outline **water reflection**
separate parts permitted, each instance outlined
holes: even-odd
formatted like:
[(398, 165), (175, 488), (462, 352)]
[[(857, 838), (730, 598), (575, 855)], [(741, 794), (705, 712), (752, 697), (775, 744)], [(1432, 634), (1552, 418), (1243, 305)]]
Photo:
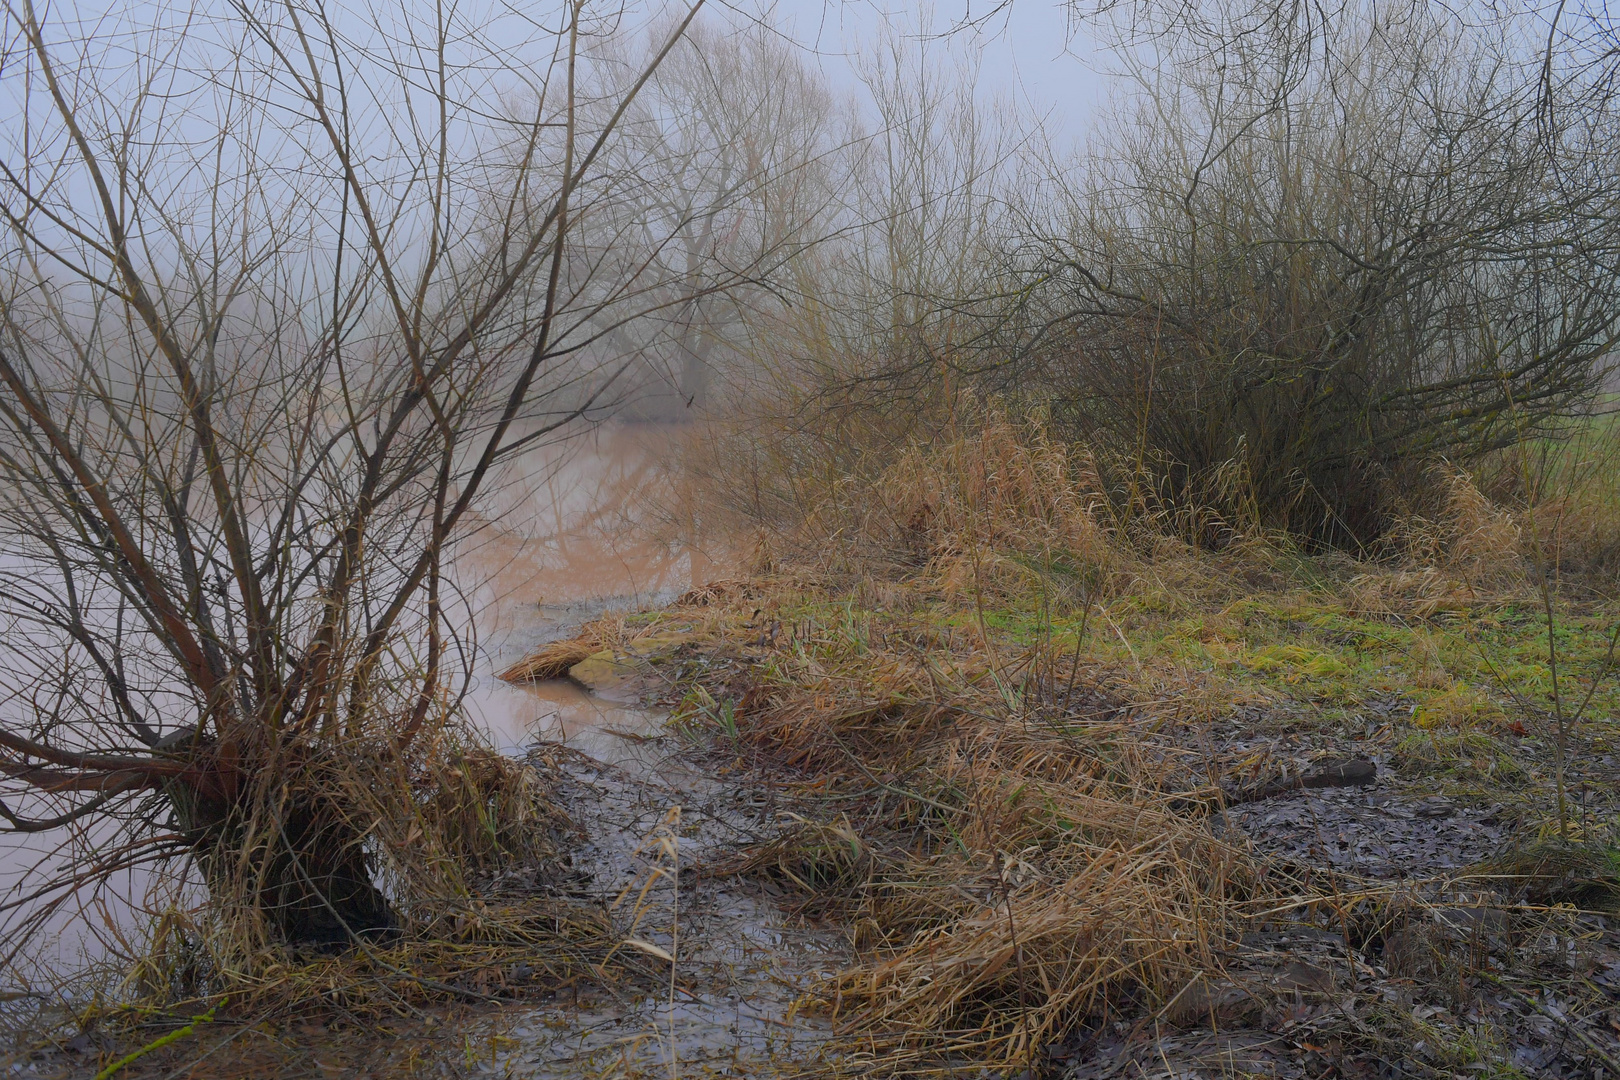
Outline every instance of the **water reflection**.
[(606, 610), (636, 608), (664, 601), (714, 573), (707, 553), (689, 537), (693, 527), (669, 528), (668, 463), (682, 434), (678, 427), (640, 424), (604, 426), (566, 444), (533, 450), (511, 461), (490, 499), (490, 518), (460, 543), (454, 555), (455, 573), (467, 599), (467, 613), (489, 665), (507, 664)]
[(489, 731), (498, 749), (515, 753), (537, 740), (559, 742), (604, 762), (618, 763), (639, 757), (635, 750), (648, 737), (656, 734), (666, 714), (630, 703), (611, 702), (593, 694), (570, 680), (560, 679), (513, 687), (486, 679), (468, 701), (469, 713)]
[(659, 536), (669, 511), (667, 466), (682, 429), (660, 425), (607, 425), (572, 443), (537, 449), (515, 459), (496, 490), (490, 520), (459, 546), (454, 558), (456, 579), (467, 599), (467, 617), (479, 645), (474, 684), (466, 702), (469, 715), (486, 728), (499, 749), (515, 751), (538, 739), (559, 741), (605, 761), (625, 760), (638, 737), (652, 733), (664, 717), (626, 702), (608, 702), (565, 680), (515, 687), (499, 682), (493, 675), (548, 642), (572, 634), (581, 624), (612, 610), (633, 610), (665, 602), (715, 573), (709, 555), (691, 541), (689, 527), (675, 543)]

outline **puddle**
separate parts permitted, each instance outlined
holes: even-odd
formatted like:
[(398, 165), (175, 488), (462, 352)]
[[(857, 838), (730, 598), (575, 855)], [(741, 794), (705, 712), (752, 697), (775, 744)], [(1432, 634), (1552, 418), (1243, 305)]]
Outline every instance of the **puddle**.
[(515, 754), (537, 739), (556, 741), (604, 761), (617, 762), (633, 757), (634, 737), (656, 733), (665, 715), (597, 697), (567, 679), (512, 687), (493, 675), (549, 642), (570, 636), (583, 624), (609, 612), (639, 610), (668, 603), (695, 584), (717, 575), (713, 557), (697, 545), (663, 543), (653, 538), (654, 507), (668, 477), (662, 467), (682, 429), (655, 424), (609, 425), (566, 447), (541, 448), (517, 457), (498, 487), (497, 518), (458, 546), (455, 571), (467, 601), (467, 620), (480, 648), (467, 708), (501, 750)]
[[(575, 1077), (613, 1072), (622, 1075), (679, 1073), (687, 1068), (726, 1075), (749, 1074), (789, 1064), (804, 1064), (831, 1036), (825, 1025), (794, 1014), (791, 995), (783, 993), (792, 968), (822, 959), (813, 944), (799, 956), (793, 956), (785, 936), (759, 925), (731, 927), (739, 932), (737, 942), (726, 957), (708, 966), (728, 969), (718, 993), (691, 1001), (678, 991), (673, 1000), (646, 997), (575, 1009), (540, 1010), (503, 1030), (502, 1037), (520, 1045), (500, 1056), (507, 1071), (529, 1077)], [(773, 938), (771, 943), (751, 941), (751, 937)]]
[(668, 508), (661, 508), (669, 480), (665, 467), (683, 430), (678, 425), (626, 424), (605, 426), (562, 446), (536, 448), (514, 458), (492, 490), (491, 519), (456, 545), (453, 572), (467, 601), (463, 618), (476, 635), (485, 660), (496, 670), (607, 611), (633, 610), (668, 602), (694, 584), (717, 576), (715, 551), (687, 536), (679, 543), (656, 538)]

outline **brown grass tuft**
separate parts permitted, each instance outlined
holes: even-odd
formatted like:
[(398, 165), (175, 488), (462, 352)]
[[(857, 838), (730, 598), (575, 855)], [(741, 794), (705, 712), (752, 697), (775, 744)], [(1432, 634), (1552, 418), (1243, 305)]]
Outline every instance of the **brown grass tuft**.
[[(946, 633), (911, 601), (868, 619), (795, 617), (790, 611), (804, 595), (781, 580), (759, 583), (747, 600), (710, 600), (702, 610), (711, 661), (675, 712), (678, 723), (715, 733), (765, 767), (798, 801), (781, 834), (709, 870), (765, 877), (794, 896), (801, 912), (840, 924), (862, 955), (820, 989), (824, 1008), (895, 1068), (959, 1054), (995, 1068), (1029, 1067), (1042, 1048), (1113, 1011), (1161, 1007), (1201, 974), (1220, 970), (1220, 954), (1240, 934), (1247, 903), (1264, 892), (1261, 874), (1245, 852), (1211, 833), (1207, 812), (1218, 800), (1191, 754), (1146, 736), (1139, 724), (1106, 720), (1131, 708), (1121, 689), (1102, 690), (1090, 668), (1071, 693), (1049, 658), (1007, 655), (975, 633)], [(942, 595), (926, 564), (887, 589)], [(780, 618), (785, 630), (773, 644), (751, 629)], [(876, 597), (885, 588), (866, 580), (858, 588)]]
[(593, 639), (576, 638), (550, 643), (499, 673), (497, 677), (504, 681), (515, 683), (560, 678), (566, 675), (571, 668), (601, 648), (601, 644)]

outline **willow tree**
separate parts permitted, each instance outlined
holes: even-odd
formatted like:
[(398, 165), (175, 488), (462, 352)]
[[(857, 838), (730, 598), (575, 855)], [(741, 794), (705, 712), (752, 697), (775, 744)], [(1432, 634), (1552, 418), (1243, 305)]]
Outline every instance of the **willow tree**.
[[(0, 200), (8, 227), (0, 262), (0, 641), (1, 816), (10, 830), (50, 830), (99, 821), (88, 873), (175, 856), (196, 867), (216, 909), (269, 942), (335, 942), (396, 927), (404, 916), (377, 886), (378, 867), (411, 838), (357, 793), (394, 783), (404, 792), (452, 710), (448, 681), (465, 664), (446, 614), (446, 556), (506, 460), (610, 399), (633, 358), (612, 351), (623, 329), (693, 300), (690, 273), (672, 284), (660, 246), (691, 231), (613, 151), (626, 115), (698, 14), (695, 0), (629, 76), (592, 77), (591, 49), (620, 23), (569, 0), (543, 19), (505, 9), (404, 4), (361, 20), (308, 0), (129, 13), (129, 25), (52, 23), (28, 1), (8, 4), (0, 76), (6, 102)], [(779, 237), (703, 271), (702, 291), (716, 294), (756, 278), (795, 237)], [(606, 258), (612, 235), (635, 236), (639, 259)]]

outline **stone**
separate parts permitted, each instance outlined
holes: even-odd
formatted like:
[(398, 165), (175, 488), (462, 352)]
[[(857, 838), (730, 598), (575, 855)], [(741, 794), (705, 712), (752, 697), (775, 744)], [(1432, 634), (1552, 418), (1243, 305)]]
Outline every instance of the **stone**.
[(647, 691), (646, 672), (640, 661), (627, 658), (621, 659), (611, 650), (602, 650), (587, 657), (569, 668), (568, 676), (602, 699), (629, 704), (639, 702)]

